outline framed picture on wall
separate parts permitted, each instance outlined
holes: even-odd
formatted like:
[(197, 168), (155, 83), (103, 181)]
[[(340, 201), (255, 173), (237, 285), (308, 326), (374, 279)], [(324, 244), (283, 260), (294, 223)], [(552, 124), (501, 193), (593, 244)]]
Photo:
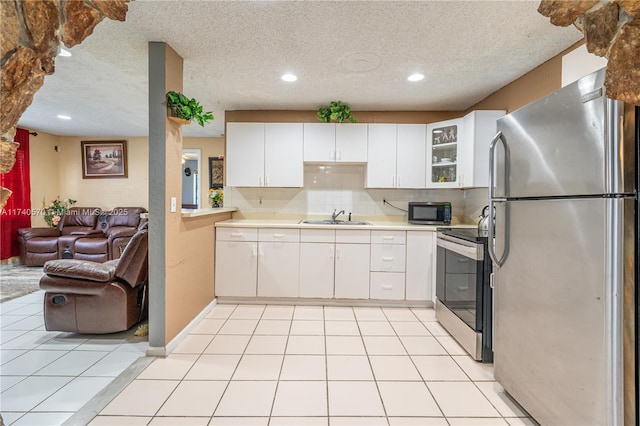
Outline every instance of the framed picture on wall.
[(95, 178), (127, 178), (127, 162), (126, 141), (120, 140), (118, 141), (81, 141), (82, 161), (82, 170), (84, 179)]
[(219, 188), (223, 188), (224, 166), (224, 156), (219, 156), (217, 157), (209, 157), (209, 188), (213, 188), (215, 189)]

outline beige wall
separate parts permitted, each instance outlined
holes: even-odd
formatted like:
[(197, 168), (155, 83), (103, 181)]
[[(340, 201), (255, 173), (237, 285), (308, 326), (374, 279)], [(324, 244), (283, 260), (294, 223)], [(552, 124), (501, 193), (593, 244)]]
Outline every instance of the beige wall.
[[(77, 199), (77, 206), (98, 207), (106, 210), (116, 207), (141, 207), (148, 208), (148, 138), (119, 138), (73, 137), (60, 137), (62, 147), (61, 160), (64, 165), (60, 170), (62, 190), (72, 198)], [(102, 178), (82, 179), (82, 169), (81, 141), (100, 141), (103, 140), (126, 140), (128, 178)]]
[[(57, 136), (38, 131), (38, 137), (31, 137), (30, 146), (31, 181), (31, 202), (34, 209), (40, 208), (44, 198), (47, 202), (59, 195), (62, 199), (71, 198), (77, 200), (77, 206), (89, 206), (109, 209), (120, 206), (140, 206), (148, 209), (148, 153), (149, 147), (148, 138), (129, 138), (125, 137), (111, 138)], [(128, 177), (115, 179), (82, 179), (81, 141), (95, 141), (97, 140), (127, 140), (127, 152)], [(224, 151), (224, 138), (184, 138), (184, 148), (196, 148), (201, 149), (202, 162), (201, 167), (203, 171), (201, 198), (202, 206), (207, 207), (208, 186), (207, 185), (209, 172), (207, 158), (222, 155)], [(46, 226), (42, 215), (33, 215), (32, 226)], [(55, 146), (59, 146), (61, 151), (55, 152)]]
[(42, 208), (44, 202), (48, 203), (58, 196), (63, 199), (75, 197), (62, 190), (61, 181), (61, 169), (64, 163), (63, 162), (62, 152), (55, 152), (55, 146), (61, 144), (59, 137), (45, 132), (38, 131), (38, 136), (30, 136), (30, 141), (29, 145), (30, 157), (31, 206), (34, 211), (32, 218), (32, 227), (47, 227), (43, 214), (38, 211)]

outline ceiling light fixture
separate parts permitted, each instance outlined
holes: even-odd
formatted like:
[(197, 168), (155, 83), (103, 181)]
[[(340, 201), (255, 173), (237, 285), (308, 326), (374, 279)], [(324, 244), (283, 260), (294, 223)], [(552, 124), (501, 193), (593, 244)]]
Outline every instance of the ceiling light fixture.
[(288, 73), (281, 76), (281, 79), (286, 82), (294, 82), (297, 80), (297, 76), (293, 75), (295, 74)]
[(67, 115), (59, 114), (58, 113), (57, 118), (65, 120), (71, 120), (71, 117)]
[(407, 80), (413, 82), (415, 82), (420, 81), (424, 79), (424, 75), (419, 73), (415, 73), (407, 77)]
[(73, 54), (69, 51), (63, 48), (60, 48), (60, 50), (58, 54), (58, 56), (65, 57), (71, 57), (72, 55)]

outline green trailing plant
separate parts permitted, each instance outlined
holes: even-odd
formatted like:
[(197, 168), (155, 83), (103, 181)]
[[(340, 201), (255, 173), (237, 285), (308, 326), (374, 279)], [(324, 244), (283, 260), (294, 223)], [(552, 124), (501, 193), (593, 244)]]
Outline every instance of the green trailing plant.
[(333, 121), (340, 123), (347, 121), (355, 124), (356, 120), (353, 116), (352, 118), (351, 109), (348, 104), (344, 103), (341, 101), (331, 101), (329, 106), (325, 106), (321, 107), (317, 110), (317, 117), (321, 122), (326, 123)]
[(189, 121), (195, 120), (199, 125), (204, 127), (204, 123), (214, 119), (212, 112), (203, 112), (203, 108), (198, 101), (193, 98), (190, 99), (181, 93), (172, 91), (167, 93), (167, 103), (168, 107), (175, 111), (176, 117)]

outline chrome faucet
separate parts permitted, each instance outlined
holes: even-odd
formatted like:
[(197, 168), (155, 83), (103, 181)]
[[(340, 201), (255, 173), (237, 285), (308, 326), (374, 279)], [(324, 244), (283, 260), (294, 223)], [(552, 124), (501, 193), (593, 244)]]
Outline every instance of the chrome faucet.
[(336, 213), (337, 209), (334, 209), (334, 210), (331, 216), (331, 220), (334, 222), (336, 221), (338, 216), (345, 213), (345, 210), (341, 210), (341, 211)]

